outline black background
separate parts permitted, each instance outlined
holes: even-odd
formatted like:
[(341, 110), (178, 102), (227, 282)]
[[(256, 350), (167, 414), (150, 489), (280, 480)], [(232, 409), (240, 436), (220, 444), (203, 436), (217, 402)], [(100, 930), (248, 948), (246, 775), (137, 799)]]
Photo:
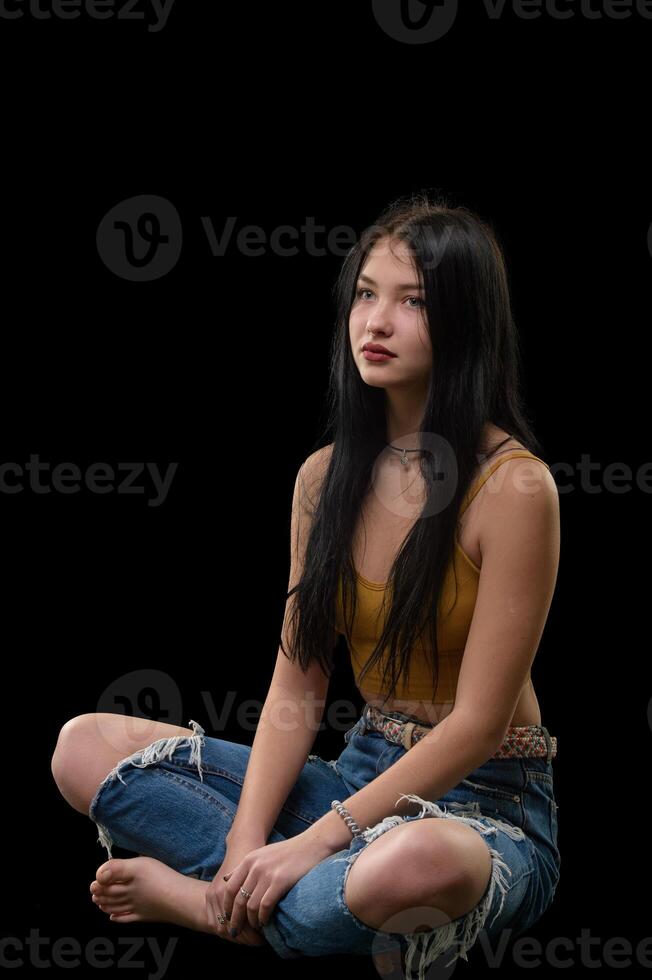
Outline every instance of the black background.
[[(176, 1), (163, 30), (150, 31), (147, 20), (37, 18), (24, 3), (19, 20), (0, 19), (0, 69), (3, 85), (3, 199), (2, 462), (24, 467), (34, 453), (48, 466), (41, 483), (52, 488), (52, 469), (67, 462), (85, 471), (93, 463), (176, 465), (168, 494), (157, 507), (146, 473), (134, 480), (142, 493), (109, 492), (37, 493), (24, 476), (22, 491), (0, 494), (5, 721), (4, 934), (26, 941), (32, 928), (52, 941), (106, 936), (117, 945), (121, 936), (180, 937), (167, 975), (191, 968), (272, 969), (281, 965), (270, 949), (247, 949), (161, 924), (115, 927), (90, 901), (89, 885), (105, 857), (89, 820), (66, 805), (51, 777), (50, 760), (61, 724), (77, 714), (100, 710), (133, 670), (166, 672), (158, 707), (134, 696), (131, 712), (186, 725), (193, 717), (211, 734), (251, 744), (254, 732), (235, 717), (238, 704), (264, 698), (275, 662), (289, 566), (289, 520), (293, 479), (321, 430), (333, 309), (330, 293), (342, 256), (310, 253), (299, 231), (295, 256), (277, 254), (268, 239), (282, 225), (348, 226), (358, 236), (392, 198), (423, 187), (439, 188), (493, 221), (505, 246), (524, 353), (527, 404), (561, 492), (562, 548), (557, 590), (533, 673), (544, 723), (559, 740), (556, 774), (562, 876), (554, 905), (528, 934), (543, 942), (568, 936), (564, 957), (577, 969), (589, 969), (578, 938), (587, 929), (596, 961), (609, 965), (608, 945), (618, 936), (635, 944), (650, 934), (646, 900), (633, 897), (650, 872), (645, 802), (650, 743), (645, 486), (635, 475), (648, 461), (648, 360), (651, 199), (646, 155), (648, 59), (652, 22), (633, 9), (629, 18), (608, 16), (608, 4), (558, 4), (573, 16), (520, 17), (509, 3), (496, 19), (480, 4), (466, 4), (445, 36), (426, 44), (401, 43), (384, 32), (370, 4), (198, 5)], [(184, 232), (179, 260), (167, 274), (148, 282), (129, 281), (105, 265), (95, 238), (99, 224), (112, 207), (139, 195), (159, 195), (176, 208)], [(343, 648), (329, 697), (361, 706)], [(223, 256), (212, 255), (201, 219), (210, 216), (217, 233), (234, 217), (234, 236)], [(256, 257), (239, 250), (234, 237), (247, 224), (259, 226), (267, 242)], [(371, 960), (338, 959), (309, 966), (376, 975)], [(320, 732), (314, 750), (328, 760), (341, 752), (341, 730)], [(222, 728), (214, 718), (229, 695), (234, 703)], [(281, 966), (302, 976), (306, 960)], [(618, 489), (606, 488), (615, 463)]]

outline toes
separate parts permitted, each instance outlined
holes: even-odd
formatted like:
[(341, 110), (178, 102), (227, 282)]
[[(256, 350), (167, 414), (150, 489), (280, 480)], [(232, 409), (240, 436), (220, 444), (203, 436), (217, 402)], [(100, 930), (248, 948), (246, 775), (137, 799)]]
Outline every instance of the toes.
[(129, 899), (129, 888), (123, 884), (120, 884), (103, 888), (95, 883), (94, 884), (98, 886), (91, 891), (91, 898), (93, 902), (104, 910), (112, 911), (114, 907), (120, 906), (125, 907)]
[(110, 909), (113, 911), (114, 907), (131, 905), (131, 897), (128, 895), (101, 895), (100, 901), (104, 907)]
[(116, 900), (123, 899), (128, 895), (131, 890), (128, 886), (123, 883), (117, 883), (119, 884), (109, 886), (103, 889), (100, 894), (104, 899)]
[(128, 875), (126, 863), (124, 859), (112, 858), (99, 867), (96, 873), (97, 881), (103, 886), (121, 880), (127, 880)]
[(122, 905), (104, 905), (103, 911), (110, 915), (117, 915), (121, 916), (135, 912), (132, 907), (123, 903)]
[(105, 911), (113, 912), (119, 909), (124, 909), (128, 910), (132, 907), (129, 900), (126, 896), (118, 899), (107, 897), (101, 897), (93, 901)]
[(122, 916), (133, 913), (133, 907), (124, 901), (120, 902), (103, 900), (99, 900), (94, 897), (93, 900), (99, 909), (109, 916), (114, 915)]
[(109, 919), (117, 923), (132, 922), (141, 921), (141, 917), (137, 914), (132, 912), (121, 914), (115, 913), (109, 914)]

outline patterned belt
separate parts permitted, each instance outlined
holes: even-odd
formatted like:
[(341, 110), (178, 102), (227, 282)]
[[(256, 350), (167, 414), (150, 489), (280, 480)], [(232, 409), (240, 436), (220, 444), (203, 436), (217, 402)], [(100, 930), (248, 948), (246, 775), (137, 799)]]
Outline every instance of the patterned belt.
[[(557, 738), (550, 735), (544, 726), (530, 725), (528, 726), (512, 726), (508, 729), (505, 739), (492, 758), (547, 757), (549, 751), (548, 744), (549, 740), (551, 758), (557, 756)], [(387, 740), (409, 749), (436, 726), (420, 724), (410, 721), (402, 721), (382, 712), (374, 706), (367, 703), (363, 711), (364, 727), (381, 732)]]

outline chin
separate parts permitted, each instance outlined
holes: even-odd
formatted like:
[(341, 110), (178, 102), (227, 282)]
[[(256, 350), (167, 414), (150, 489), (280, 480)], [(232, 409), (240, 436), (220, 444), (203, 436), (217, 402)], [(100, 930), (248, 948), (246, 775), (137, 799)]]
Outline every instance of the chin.
[(376, 379), (370, 379), (361, 374), (361, 379), (367, 386), (371, 387), (375, 387), (384, 389), (388, 387), (387, 383), (382, 383)]

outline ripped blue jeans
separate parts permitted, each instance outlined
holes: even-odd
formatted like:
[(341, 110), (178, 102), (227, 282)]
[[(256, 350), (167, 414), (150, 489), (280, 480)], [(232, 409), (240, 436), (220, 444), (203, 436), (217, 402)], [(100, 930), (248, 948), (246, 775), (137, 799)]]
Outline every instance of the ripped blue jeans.
[[(444, 953), (446, 966), (466, 954), (483, 930), (493, 944), (506, 929), (513, 939), (535, 923), (552, 902), (560, 874), (560, 856), (557, 844), (557, 806), (553, 793), (552, 746), (547, 729), (543, 728), (549, 757), (491, 758), (436, 802), (408, 794), (402, 796), (421, 806), (416, 816), (391, 814), (311, 869), (279, 900), (262, 934), (281, 959), (334, 954), (375, 955), (401, 948), (407, 973), (424, 980), (428, 966)], [(249, 746), (206, 735), (198, 722), (190, 721), (194, 735), (160, 739), (120, 761), (99, 786), (88, 811), (99, 832), (98, 840), (112, 857), (112, 845), (155, 858), (181, 873), (211, 882), (225, 858), (225, 838), (234, 820), (251, 750)], [(433, 817), (463, 821), (482, 836), (490, 850), (492, 869), (486, 890), (476, 907), (456, 919), (408, 934), (373, 929), (353, 914), (346, 904), (344, 889), (348, 873), (360, 852), (379, 836), (399, 823)], [(344, 735), (344, 747), (338, 759), (327, 761), (310, 754), (268, 837), (268, 844), (300, 834), (329, 810), (333, 799), (345, 800), (398, 760), (406, 750), (365, 725), (366, 705), (360, 718)], [(408, 721), (411, 716), (389, 711), (392, 717)]]

